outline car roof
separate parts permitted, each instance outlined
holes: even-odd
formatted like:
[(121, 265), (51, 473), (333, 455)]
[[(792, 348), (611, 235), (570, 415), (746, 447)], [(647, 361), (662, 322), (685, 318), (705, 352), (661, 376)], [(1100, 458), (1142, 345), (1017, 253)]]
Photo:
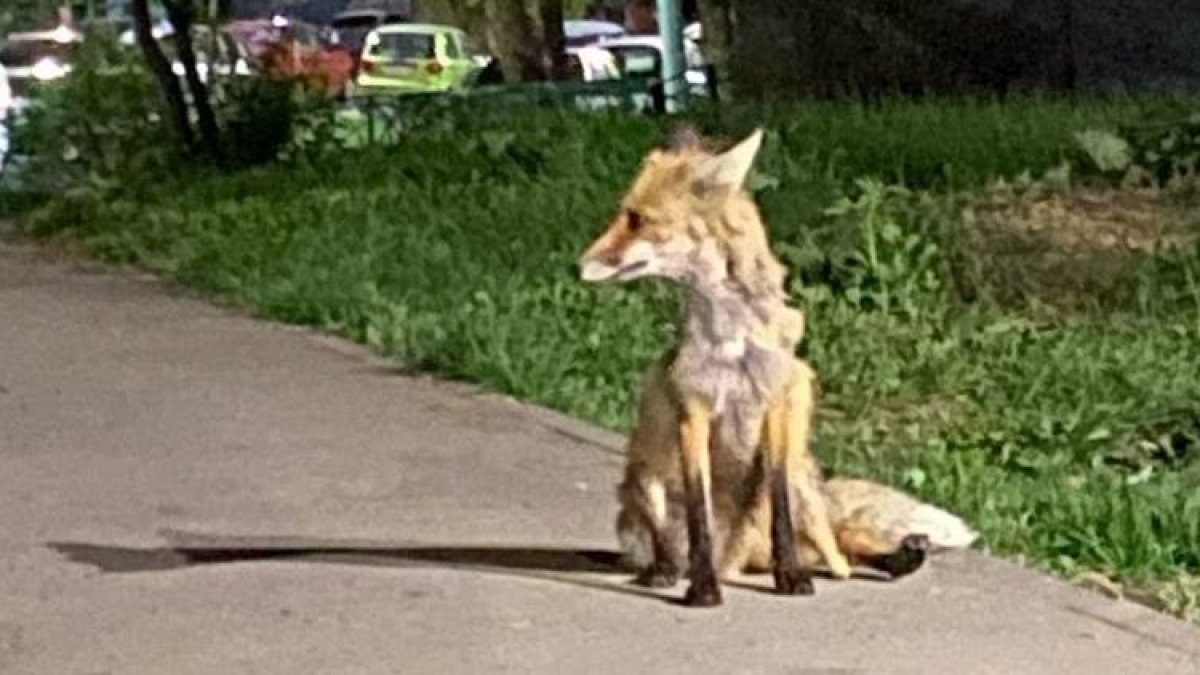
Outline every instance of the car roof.
[(433, 24), (409, 23), (391, 24), (378, 27), (373, 31), (382, 34), (423, 33), (457, 32), (462, 34), (462, 29), (452, 26)]
[(594, 45), (602, 48), (609, 47), (636, 46), (645, 46), (658, 48), (662, 49), (662, 41), (660, 37), (656, 35), (632, 35), (606, 39)]
[(626, 32), (621, 25), (612, 22), (592, 20), (564, 20), (564, 33), (569, 37), (573, 37), (597, 35), (622, 35)]
[[(634, 47), (651, 48), (661, 51), (665, 49), (660, 35), (635, 35), (604, 39), (593, 45), (602, 48), (621, 48)], [(684, 54), (688, 57), (699, 53), (699, 45), (692, 41), (684, 39)]]

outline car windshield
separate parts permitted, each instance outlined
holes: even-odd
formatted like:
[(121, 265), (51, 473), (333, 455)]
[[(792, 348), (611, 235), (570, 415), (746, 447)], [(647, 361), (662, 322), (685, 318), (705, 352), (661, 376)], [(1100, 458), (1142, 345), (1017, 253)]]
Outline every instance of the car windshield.
[(68, 60), (74, 50), (75, 45), (71, 43), (62, 43), (51, 40), (16, 40), (4, 44), (0, 49), (0, 62), (7, 67), (28, 67), (47, 57), (53, 57), (61, 61)]
[(372, 56), (380, 57), (392, 61), (400, 61), (414, 59), (426, 59), (435, 58), (434, 39), (433, 34), (417, 33), (384, 33), (379, 35), (379, 41), (371, 49)]

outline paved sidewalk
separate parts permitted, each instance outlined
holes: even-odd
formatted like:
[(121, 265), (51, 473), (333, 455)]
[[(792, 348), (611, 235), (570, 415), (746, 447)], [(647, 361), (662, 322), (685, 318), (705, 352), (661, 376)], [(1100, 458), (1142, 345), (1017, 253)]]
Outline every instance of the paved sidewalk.
[(762, 591), (766, 578), (727, 590), (727, 605), (715, 610), (684, 610), (662, 596), (630, 586), (626, 576), (612, 573), (614, 486), (620, 467), (619, 439), (555, 415), (455, 385), (401, 376), (357, 348), (295, 329), (259, 322), (186, 297), (146, 278), (109, 274), (17, 243), (0, 244), (0, 674), (9, 675), (496, 673), (1084, 673), (1200, 673), (1200, 630), (1137, 606), (1113, 602), (1010, 564), (971, 554), (950, 555), (902, 583), (819, 583), (815, 598), (779, 598)]

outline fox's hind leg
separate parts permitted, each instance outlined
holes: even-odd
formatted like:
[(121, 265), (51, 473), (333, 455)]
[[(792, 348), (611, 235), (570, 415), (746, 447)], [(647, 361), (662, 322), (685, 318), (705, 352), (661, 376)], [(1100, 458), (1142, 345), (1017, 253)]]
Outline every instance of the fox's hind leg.
[(761, 465), (753, 479), (757, 482), (748, 503), (735, 512), (719, 561), (718, 574), (719, 578), (731, 578), (742, 572), (757, 573), (769, 571), (771, 567), (771, 551), (770, 530), (771, 514), (769, 497), (762, 485)]
[(644, 378), (638, 406), (638, 421), (630, 437), (624, 479), (618, 490), (620, 512), (617, 518), (617, 532), (626, 560), (638, 574), (637, 582), (654, 587), (668, 587), (674, 585), (682, 574), (686, 557), (685, 550), (682, 485), (678, 422), (680, 411), (669, 389), (664, 360), (650, 369)]
[(898, 545), (871, 528), (847, 526), (838, 531), (838, 542), (843, 551), (861, 564), (886, 573), (895, 580), (913, 573), (923, 566), (931, 547), (929, 537), (919, 534), (910, 534), (903, 537)]
[(622, 506), (617, 518), (617, 532), (626, 560), (637, 572), (636, 583), (655, 588), (669, 588), (676, 584), (680, 576), (679, 561), (682, 555), (668, 524), (668, 507), (665, 487), (662, 482), (652, 479), (643, 482), (630, 477), (622, 485), (619, 493)]

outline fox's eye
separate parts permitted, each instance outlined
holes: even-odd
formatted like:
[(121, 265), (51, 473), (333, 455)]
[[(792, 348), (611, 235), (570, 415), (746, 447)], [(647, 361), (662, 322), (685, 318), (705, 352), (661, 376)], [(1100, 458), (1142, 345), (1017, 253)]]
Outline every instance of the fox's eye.
[(627, 226), (631, 232), (637, 232), (643, 227), (643, 219), (640, 213), (629, 209), (626, 213)]

